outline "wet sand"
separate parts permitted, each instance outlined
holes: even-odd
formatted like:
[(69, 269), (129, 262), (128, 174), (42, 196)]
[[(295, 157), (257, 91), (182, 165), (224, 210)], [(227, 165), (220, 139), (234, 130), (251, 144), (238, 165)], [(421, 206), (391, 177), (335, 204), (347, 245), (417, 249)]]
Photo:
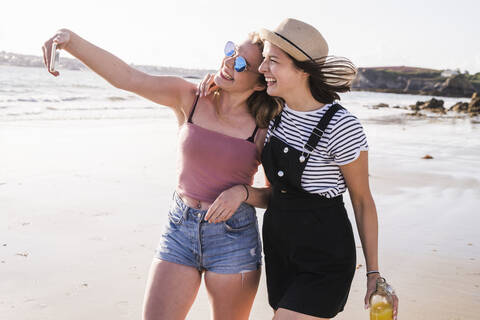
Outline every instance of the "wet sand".
[[(85, 120), (0, 122), (0, 318), (5, 320), (22, 319), (139, 319), (148, 269), (161, 232), (167, 218), (167, 211), (176, 180), (176, 122), (172, 117), (163, 119), (139, 120)], [(371, 186), (379, 214), (380, 234), (380, 269), (396, 289), (401, 299), (399, 319), (478, 319), (480, 311), (480, 237), (477, 230), (480, 225), (480, 154), (478, 128), (464, 123), (442, 123), (402, 122), (386, 124), (373, 121), (364, 121), (369, 144)], [(346, 308), (336, 319), (368, 319), (368, 312), (362, 308), (365, 291), (365, 264), (357, 236), (358, 268)], [(264, 274), (250, 319), (270, 319), (272, 314), (267, 302)], [(210, 312), (206, 290), (202, 288), (187, 319), (209, 319)], [(350, 218), (355, 229), (354, 217), (348, 196), (345, 196)], [(257, 174), (256, 183), (263, 183), (263, 174)], [(421, 159), (426, 154), (433, 155), (433, 160)], [(263, 210), (257, 210), (260, 224)]]

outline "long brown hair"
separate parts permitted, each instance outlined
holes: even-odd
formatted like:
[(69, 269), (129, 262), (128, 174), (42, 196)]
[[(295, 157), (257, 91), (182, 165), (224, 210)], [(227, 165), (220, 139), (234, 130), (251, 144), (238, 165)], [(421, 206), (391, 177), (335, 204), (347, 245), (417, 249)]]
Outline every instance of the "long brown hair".
[[(247, 100), (247, 105), (250, 112), (254, 117), (258, 126), (261, 128), (267, 128), (270, 121), (272, 119), (280, 112), (283, 106), (283, 102), (281, 98), (269, 96), (266, 91), (267, 85), (264, 75), (260, 74), (258, 78), (258, 82), (265, 86), (265, 89), (261, 91), (256, 91), (250, 95), (250, 96)], [(249, 38), (252, 42), (250, 43), (257, 45), (261, 52), (263, 49), (264, 44), (261, 40), (257, 32), (253, 32), (249, 34)]]
[(309, 87), (314, 99), (322, 103), (327, 104), (332, 103), (336, 100), (340, 100), (339, 92), (350, 92), (351, 84), (357, 73), (357, 69), (353, 63), (347, 58), (332, 56), (323, 57), (318, 59), (303, 61), (298, 61), (289, 55), (296, 67), (309, 74)]

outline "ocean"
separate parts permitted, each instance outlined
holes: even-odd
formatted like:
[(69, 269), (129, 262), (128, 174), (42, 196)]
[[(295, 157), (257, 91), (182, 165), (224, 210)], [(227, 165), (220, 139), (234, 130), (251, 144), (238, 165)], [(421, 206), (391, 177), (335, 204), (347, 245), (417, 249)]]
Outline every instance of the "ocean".
[[(0, 121), (37, 120), (118, 119), (133, 119), (173, 117), (173, 113), (166, 108), (129, 92), (114, 88), (102, 78), (90, 71), (60, 70), (60, 77), (54, 77), (43, 68), (7, 66), (0, 66)], [(341, 95), (341, 104), (361, 119), (375, 119), (379, 121), (390, 121), (410, 111), (402, 109), (384, 108), (375, 110), (368, 107), (381, 103), (403, 107), (414, 104), (419, 100), (425, 101), (431, 98), (430, 96), (368, 92), (349, 92)], [(459, 101), (469, 101), (469, 98), (454, 98), (436, 97), (445, 101), (444, 107), (448, 108)], [(458, 119), (457, 114), (450, 113), (440, 118), (445, 119)], [(200, 82), (196, 78), (188, 81)]]

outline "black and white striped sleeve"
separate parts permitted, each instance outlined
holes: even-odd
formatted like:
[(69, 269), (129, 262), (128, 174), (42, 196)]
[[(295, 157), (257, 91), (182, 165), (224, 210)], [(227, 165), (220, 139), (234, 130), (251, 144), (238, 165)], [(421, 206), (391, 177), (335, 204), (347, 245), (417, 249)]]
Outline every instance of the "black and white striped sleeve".
[(331, 130), (329, 134), (329, 138), (327, 150), (331, 155), (335, 164), (338, 165), (345, 165), (352, 162), (358, 158), (361, 151), (367, 151), (368, 149), (367, 139), (362, 126), (358, 119), (353, 115), (347, 112), (340, 116), (335, 123), (331, 123)]

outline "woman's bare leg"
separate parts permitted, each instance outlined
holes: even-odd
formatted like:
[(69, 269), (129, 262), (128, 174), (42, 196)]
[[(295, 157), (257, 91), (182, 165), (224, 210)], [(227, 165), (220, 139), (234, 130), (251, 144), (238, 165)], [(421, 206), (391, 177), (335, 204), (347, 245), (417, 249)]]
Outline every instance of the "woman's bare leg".
[(201, 280), (201, 274), (197, 269), (187, 266), (160, 260), (154, 259), (151, 266), (147, 283), (144, 300), (143, 315), (143, 320), (162, 320), (160, 319), (184, 320), (196, 297)]
[(258, 287), (261, 272), (259, 268), (258, 270), (236, 274), (221, 274), (207, 271), (205, 274), (205, 283), (213, 309), (213, 320), (219, 320), (225, 319), (234, 320), (247, 320), (249, 316)]

